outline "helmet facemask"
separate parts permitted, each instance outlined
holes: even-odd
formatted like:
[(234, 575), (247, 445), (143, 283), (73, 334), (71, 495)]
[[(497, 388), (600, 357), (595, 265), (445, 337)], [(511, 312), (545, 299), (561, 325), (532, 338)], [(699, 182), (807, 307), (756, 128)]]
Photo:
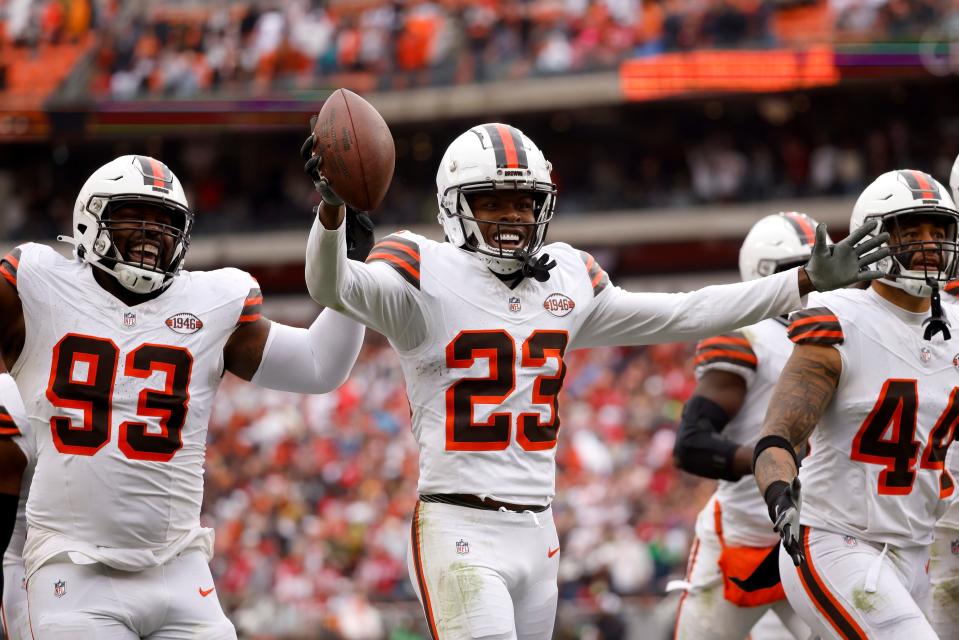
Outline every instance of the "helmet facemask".
[[(452, 186), (441, 195), (441, 215), (457, 219), (465, 241), (463, 247), (484, 256), (490, 269), (496, 273), (504, 275), (521, 270), (528, 259), (537, 254), (544, 245), (549, 224), (552, 219), (555, 208), (556, 186), (550, 183), (521, 180), (506, 180), (502, 181), (481, 181)], [(468, 200), (469, 196), (493, 191), (526, 192), (534, 199), (534, 222), (480, 221), (475, 217)], [(492, 236), (513, 231), (526, 238), (523, 246), (516, 249), (506, 249), (486, 243), (482, 225), (493, 227)]]
[[(94, 195), (88, 205), (92, 214), (99, 209), (100, 215), (94, 215), (96, 229), (91, 251), (92, 255), (83, 256), (95, 266), (115, 277), (122, 286), (136, 294), (146, 294), (167, 287), (182, 266), (189, 243), (193, 222), (192, 212), (169, 200), (140, 196), (121, 195), (113, 198)], [(157, 264), (149, 264), (144, 253), (137, 260), (122, 255), (117, 247), (114, 235), (117, 231), (129, 235), (128, 247), (140, 243), (159, 245), (161, 254), (166, 252), (166, 247), (170, 246), (169, 255), (160, 255)], [(171, 216), (171, 225), (145, 219), (113, 220), (111, 214), (123, 206), (149, 205), (161, 209)]]
[[(877, 268), (886, 271), (885, 283), (898, 288), (915, 297), (928, 297), (945, 287), (947, 283), (954, 279), (959, 268), (959, 245), (956, 240), (959, 227), (959, 213), (946, 207), (928, 206), (895, 211), (870, 218), (881, 221), (882, 230), (890, 233), (892, 254), (879, 262)], [(903, 229), (905, 221), (914, 217), (921, 217), (942, 222), (945, 231), (943, 240), (903, 240)], [(918, 254), (922, 268), (913, 268)]]

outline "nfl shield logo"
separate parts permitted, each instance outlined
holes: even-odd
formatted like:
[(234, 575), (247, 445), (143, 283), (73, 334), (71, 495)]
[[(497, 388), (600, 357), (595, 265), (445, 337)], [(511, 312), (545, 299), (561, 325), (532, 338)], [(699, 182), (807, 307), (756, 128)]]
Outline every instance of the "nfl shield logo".
[(126, 327), (132, 327), (136, 326), (137, 321), (136, 314), (132, 312), (125, 312), (123, 315), (123, 325)]
[(461, 555), (465, 555), (469, 553), (469, 543), (461, 539), (456, 544), (456, 550), (457, 554)]
[(509, 297), (509, 311), (513, 313), (518, 313), (521, 309), (521, 300), (517, 297)]
[(58, 580), (54, 585), (54, 593), (55, 597), (59, 598), (65, 596), (65, 582), (62, 580)]
[(959, 539), (955, 539), (951, 541), (951, 553), (954, 555), (959, 555)]

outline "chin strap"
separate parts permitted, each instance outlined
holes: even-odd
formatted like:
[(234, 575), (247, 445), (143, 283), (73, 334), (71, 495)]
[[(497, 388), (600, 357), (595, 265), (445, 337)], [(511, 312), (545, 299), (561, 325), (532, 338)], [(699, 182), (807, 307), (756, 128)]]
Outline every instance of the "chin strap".
[(525, 249), (516, 249), (513, 254), (514, 258), (522, 263), (521, 272), (523, 276), (532, 278), (540, 282), (544, 282), (548, 280), (550, 276), (549, 271), (558, 265), (555, 260), (551, 260), (549, 255), (544, 253), (537, 257), (529, 254)]
[(944, 340), (951, 340), (950, 324), (943, 314), (938, 284), (936, 280), (931, 278), (926, 281), (932, 289), (931, 302), (931, 316), (922, 322), (925, 326), (924, 339), (929, 340), (939, 333), (942, 333)]

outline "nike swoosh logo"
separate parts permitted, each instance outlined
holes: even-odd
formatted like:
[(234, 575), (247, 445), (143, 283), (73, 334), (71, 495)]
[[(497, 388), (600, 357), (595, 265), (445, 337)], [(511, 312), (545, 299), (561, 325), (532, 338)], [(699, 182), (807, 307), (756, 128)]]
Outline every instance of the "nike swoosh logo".
[(553, 557), (560, 551), (560, 547), (556, 547), (555, 549), (549, 549), (548, 552), (548, 558), (552, 558)]
[(198, 588), (199, 593), (202, 597), (206, 597), (211, 593), (214, 591), (215, 587), (211, 587), (211, 588), (207, 590), (201, 589), (203, 588)]

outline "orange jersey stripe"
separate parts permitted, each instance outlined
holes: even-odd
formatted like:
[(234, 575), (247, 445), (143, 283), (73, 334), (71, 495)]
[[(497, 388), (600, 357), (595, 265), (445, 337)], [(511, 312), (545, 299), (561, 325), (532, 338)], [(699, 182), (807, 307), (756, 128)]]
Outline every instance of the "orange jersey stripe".
[(420, 277), (420, 271), (400, 258), (391, 254), (379, 252), (373, 252), (368, 258), (369, 261), (376, 260), (383, 260), (391, 263), (401, 268), (412, 276), (418, 280)]
[(694, 360), (695, 365), (701, 364), (703, 361), (715, 358), (725, 358), (737, 360), (753, 365), (757, 365), (758, 361), (755, 355), (735, 351), (714, 349), (698, 355)]
[(244, 306), (249, 306), (263, 303), (263, 298), (261, 294), (259, 297), (254, 297), (246, 298), (244, 302)]
[(422, 599), (422, 603), (425, 611), (431, 636), (434, 640), (438, 640), (439, 636), (436, 625), (429, 594), (425, 573), (423, 569), (423, 561), (420, 534), (420, 528), (421, 522), (420, 518), (421, 502), (417, 502), (412, 522), (412, 542), (414, 558), (414, 568)]
[(819, 316), (813, 316), (801, 318), (794, 321), (790, 324), (790, 329), (807, 324), (820, 323), (840, 323), (837, 317), (833, 315), (821, 315)]
[(374, 251), (382, 247), (385, 248), (387, 247), (403, 251), (409, 255), (418, 263), (421, 258), (420, 254), (406, 245), (399, 242), (388, 240), (383, 240), (374, 247)]
[(596, 275), (592, 280), (591, 282), (591, 286), (595, 287), (602, 279), (605, 275), (605, 271), (599, 270)]
[(841, 331), (818, 330), (820, 331), (809, 331), (792, 337), (795, 340), (804, 340), (810, 338), (833, 338), (842, 339), (845, 337)]
[[(809, 545), (809, 529), (804, 527), (802, 533), (805, 563), (796, 569), (805, 590), (813, 604), (842, 638), (849, 640), (867, 640), (867, 635), (826, 586), (813, 563)], [(830, 612), (827, 608), (834, 608), (835, 612)], [(821, 599), (824, 595), (826, 602)], [(836, 615), (840, 616), (838, 621)]]
[(17, 281), (16, 276), (10, 273), (7, 269), (5, 265), (0, 265), (0, 274), (9, 282), (15, 287), (17, 287)]
[(12, 252), (8, 254), (2, 259), (8, 262), (13, 266), (15, 270), (19, 268), (19, 261), (17, 257)]
[(253, 322), (261, 318), (261, 313), (254, 313), (256, 314), (245, 315), (241, 315), (238, 320), (238, 323), (248, 323)]

